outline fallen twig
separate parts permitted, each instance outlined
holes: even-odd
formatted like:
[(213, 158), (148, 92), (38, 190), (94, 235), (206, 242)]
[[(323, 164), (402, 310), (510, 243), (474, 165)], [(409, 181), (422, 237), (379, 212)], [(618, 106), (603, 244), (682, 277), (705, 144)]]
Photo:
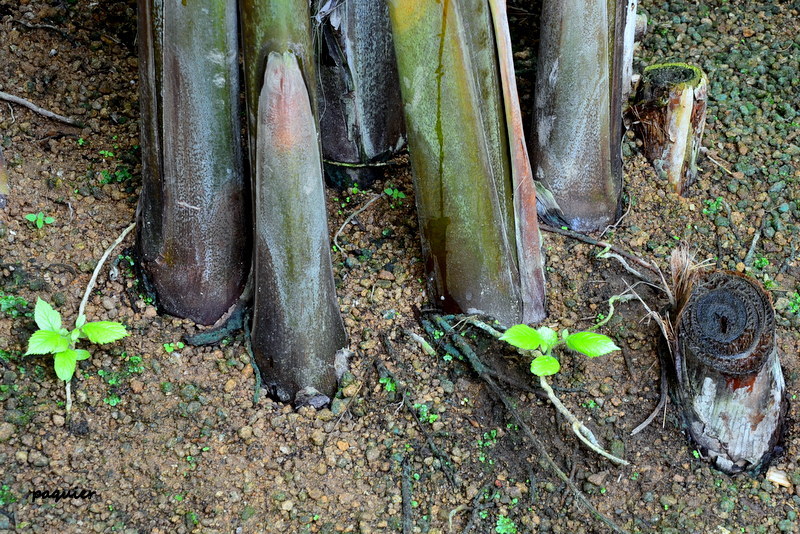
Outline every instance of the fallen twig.
[(123, 231), (115, 241), (104, 253), (101, 257), (96, 266), (86, 289), (78, 310), (78, 316), (83, 315), (90, 295), (93, 289), (100, 271), (101, 271), (103, 265), (109, 256), (113, 251), (127, 236), (135, 227), (137, 223), (133, 222), (127, 227)]
[(73, 126), (81, 128), (84, 126), (81, 122), (52, 112), (38, 106), (29, 101), (2, 91), (0, 91), (0, 100), (18, 104), (28, 108), (36, 113), (48, 118), (60, 121)]
[[(419, 429), (425, 437), (427, 445), (431, 450), (434, 456), (440, 460), (444, 474), (450, 483), (454, 488), (458, 488), (460, 483), (452, 469), (452, 462), (449, 456), (444, 452), (440, 450), (420, 420), (412, 402), (406, 394), (407, 388), (395, 378), (394, 374), (388, 369), (381, 359), (376, 357), (375, 364), (380, 375), (390, 377), (396, 385), (397, 391), (402, 397), (402, 404), (411, 414)], [(380, 337), (390, 355), (396, 360), (398, 360), (396, 352), (393, 345), (386, 334), (384, 332)]]
[(555, 462), (539, 438), (535, 435), (519, 413), (511, 401), (488, 373), (486, 368), (466, 341), (461, 336), (455, 335), (453, 339), (458, 348), (466, 357), (475, 371), (484, 381), (492, 391), (501, 401), (531, 442), (541, 455), (545, 463), (559, 479), (567, 485), (577, 500), (588, 509), (590, 513), (605, 524), (615, 532), (627, 534), (627, 531), (599, 512), (574, 483)]
[(650, 263), (632, 254), (625, 251), (614, 245), (604, 241), (600, 241), (580, 233), (555, 227), (545, 224), (540, 223), (539, 228), (546, 231), (568, 237), (596, 246), (603, 248), (607, 248), (612, 251), (641, 266), (657, 274), (660, 272), (658, 268)]
[(338, 237), (344, 229), (351, 221), (351, 220), (364, 211), (374, 202), (385, 195), (382, 193), (376, 195), (368, 201), (361, 207), (348, 216), (337, 231), (333, 239), (336, 250), (342, 252), (342, 254), (346, 255), (338, 243)]
[(721, 163), (711, 156), (709, 151), (707, 147), (701, 147), (700, 152), (706, 156), (709, 160), (720, 168), (724, 171), (730, 176), (735, 175), (730, 170)]

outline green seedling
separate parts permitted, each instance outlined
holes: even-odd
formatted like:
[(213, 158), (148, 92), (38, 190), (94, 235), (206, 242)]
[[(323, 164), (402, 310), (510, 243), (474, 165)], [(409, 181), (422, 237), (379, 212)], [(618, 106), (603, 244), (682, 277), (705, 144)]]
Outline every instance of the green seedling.
[(753, 267), (759, 270), (762, 270), (767, 267), (770, 263), (769, 259), (763, 256), (760, 256), (755, 259), (753, 263)]
[(531, 362), (530, 369), (535, 376), (549, 376), (558, 373), (561, 367), (559, 360), (553, 356), (552, 352), (554, 348), (565, 345), (570, 349), (592, 358), (604, 355), (619, 349), (610, 337), (592, 332), (579, 332), (571, 334), (566, 330), (561, 331), (561, 337), (554, 329), (544, 326), (535, 330), (527, 325), (522, 324), (513, 326), (506, 331), (500, 339), (518, 348), (533, 351), (535, 356)]
[(499, 534), (517, 534), (518, 531), (516, 525), (513, 520), (508, 517), (500, 515), (497, 519), (495, 528), (495, 532)]
[(800, 293), (794, 292), (788, 296), (789, 300), (788, 309), (792, 314), (800, 314)]
[(392, 392), (396, 391), (397, 387), (395, 381), (390, 377), (383, 377), (379, 379), (379, 383), (383, 384), (385, 391)]
[(706, 199), (705, 203), (707, 207), (702, 210), (703, 214), (708, 215), (714, 215), (718, 213), (724, 201), (723, 197), (718, 197), (715, 199)]
[(28, 348), (25, 355), (39, 355), (54, 354), (54, 368), (58, 378), (66, 382), (67, 398), (66, 410), (68, 415), (71, 408), (69, 384), (75, 372), (77, 361), (88, 359), (91, 355), (88, 350), (75, 348), (80, 339), (88, 339), (91, 343), (104, 344), (116, 341), (129, 334), (121, 323), (108, 321), (87, 322), (85, 315), (81, 314), (76, 320), (75, 327), (72, 331), (62, 328), (62, 319), (60, 313), (52, 308), (50, 304), (38, 297), (34, 311), (34, 319), (39, 329), (32, 334), (28, 341)]
[[(396, 201), (398, 206), (402, 206), (403, 202), (401, 201), (407, 197), (403, 192), (396, 188), (390, 186), (386, 188), (385, 187), (384, 192), (392, 201)], [(395, 203), (391, 201), (390, 206), (391, 208), (395, 208)]]
[(184, 342), (177, 341), (179, 342), (171, 343), (167, 343), (163, 344), (164, 351), (168, 353), (168, 354), (173, 352), (176, 350), (180, 350), (184, 348), (185, 346)]
[(56, 221), (53, 217), (47, 216), (41, 212), (39, 212), (36, 214), (32, 213), (25, 215), (25, 219), (32, 223), (37, 229), (41, 229), (47, 224), (51, 224)]
[(0, 507), (5, 507), (18, 501), (17, 497), (14, 493), (9, 486), (4, 484), (5, 485), (0, 486)]
[(417, 410), (420, 421), (425, 422), (432, 424), (439, 419), (439, 415), (430, 413), (430, 410), (427, 404), (417, 403), (413, 405), (413, 409)]
[(31, 313), (27, 309), (29, 302), (24, 298), (12, 295), (7, 295), (0, 291), (0, 312), (1, 312), (13, 318), (24, 317), (30, 317)]

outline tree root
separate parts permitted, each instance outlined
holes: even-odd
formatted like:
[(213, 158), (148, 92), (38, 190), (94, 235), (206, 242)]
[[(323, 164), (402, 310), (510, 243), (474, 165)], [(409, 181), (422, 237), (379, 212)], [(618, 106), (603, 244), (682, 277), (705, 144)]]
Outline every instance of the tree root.
[[(98, 275), (101, 270), (103, 265), (109, 256), (113, 251), (127, 236), (135, 227), (137, 223), (133, 222), (127, 227), (123, 231), (115, 241), (102, 255), (95, 268), (88, 284), (78, 310), (78, 317), (84, 314), (86, 305), (97, 280)], [(67, 420), (70, 420), (72, 404), (71, 391), (71, 382), (65, 382), (65, 392), (66, 398), (65, 411)]]
[(450, 327), (447, 332), (452, 334), (453, 341), (459, 349), (465, 356), (475, 371), (489, 387), (496, 397), (500, 399), (503, 404), (515, 420), (526, 436), (542, 456), (544, 463), (561, 481), (565, 483), (578, 501), (596, 518), (601, 521), (615, 532), (628, 534), (626, 530), (619, 526), (612, 520), (599, 512), (575, 484), (557, 464), (547, 450), (542, 442), (533, 432), (516, 409), (511, 401), (488, 373), (487, 368), (480, 360), (467, 342)]
[[(425, 437), (426, 442), (432, 453), (441, 463), (444, 474), (453, 488), (458, 488), (462, 485), (452, 468), (452, 461), (449, 456), (438, 447), (429, 433), (420, 420), (418, 415), (413, 406), (413, 402), (409, 398), (408, 391), (404, 384), (398, 381), (394, 375), (386, 366), (380, 358), (375, 358), (375, 364), (380, 376), (388, 376), (393, 380), (397, 388), (397, 392), (402, 396), (402, 404), (411, 414), (421, 432)], [(388, 336), (384, 333), (380, 337), (389, 354), (396, 360), (400, 360)]]
[(658, 267), (634, 255), (623, 250), (617, 246), (604, 241), (600, 241), (580, 233), (543, 224), (538, 225), (542, 230), (572, 238), (586, 243), (595, 246), (608, 249), (632, 262), (633, 262), (653, 272), (660, 276), (660, 271)]
[(9, 102), (24, 106), (36, 113), (45, 117), (63, 122), (69, 125), (81, 128), (84, 126), (82, 122), (52, 112), (38, 106), (29, 101), (11, 94), (0, 91), (0, 99)]

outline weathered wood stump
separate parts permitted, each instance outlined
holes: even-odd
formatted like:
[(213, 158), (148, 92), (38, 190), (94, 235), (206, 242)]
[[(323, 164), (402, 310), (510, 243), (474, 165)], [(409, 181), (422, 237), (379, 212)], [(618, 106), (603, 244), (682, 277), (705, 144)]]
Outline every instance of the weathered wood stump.
[(651, 65), (644, 70), (632, 110), (634, 130), (643, 141), (645, 154), (660, 175), (667, 179), (677, 193), (683, 195), (688, 187), (695, 180), (697, 172), (696, 160), (701, 144), (705, 123), (708, 79), (700, 68), (683, 63)]
[(671, 385), (671, 392), (681, 411), (686, 431), (703, 457), (725, 472), (758, 471), (766, 467), (782, 438), (785, 409), (784, 383), (775, 336), (775, 317), (770, 297), (755, 280), (731, 271), (695, 271), (683, 279), (677, 294), (679, 305), (673, 324), (673, 336), (670, 343), (674, 375)]

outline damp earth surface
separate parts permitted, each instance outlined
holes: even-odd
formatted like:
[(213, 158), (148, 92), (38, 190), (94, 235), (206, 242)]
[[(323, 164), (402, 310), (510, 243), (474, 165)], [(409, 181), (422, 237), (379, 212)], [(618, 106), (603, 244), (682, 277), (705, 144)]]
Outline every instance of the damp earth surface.
[[(336, 399), (326, 409), (294, 408), (254, 394), (255, 378), (240, 332), (209, 348), (178, 344), (182, 337), (200, 330), (191, 322), (160, 314), (137, 287), (128, 238), (104, 267), (87, 308), (88, 319), (122, 321), (132, 334), (116, 344), (90, 347), (93, 357), (80, 363), (72, 384), (74, 403), (71, 421), (65, 419), (63, 383), (56, 379), (51, 358), (22, 356), (35, 325), (30, 313), (38, 296), (54, 304), (70, 326), (97, 260), (133, 218), (140, 186), (135, 1), (0, 0), (0, 89), (86, 124), (76, 128), (0, 101), (0, 137), (11, 183), (8, 203), (0, 215), (0, 532), (243, 533), (254, 532), (525, 532), (592, 533), (607, 531), (541, 461), (541, 453), (471, 367), (446, 351), (447, 335), (420, 327), (432, 303), (425, 281), (410, 172), (404, 158), (369, 190), (327, 191), (331, 238), (350, 215), (390, 186), (406, 198), (381, 197), (342, 228), (333, 257), (339, 302), (354, 353)], [(551, 380), (564, 404), (595, 431), (602, 444), (631, 463), (619, 468), (583, 448), (548, 402), (537, 393), (525, 359), (468, 325), (456, 326), (490, 367), (515, 382), (503, 389), (557, 463), (600, 512), (630, 532), (697, 533), (798, 533), (800, 498), (799, 370), (800, 282), (799, 182), (800, 124), (800, 5), (796, 2), (642, 2), (650, 27), (636, 53), (635, 68), (666, 61), (684, 61), (703, 67), (710, 79), (708, 120), (698, 179), (683, 199), (673, 194), (645, 160), (635, 138), (624, 140), (626, 214), (602, 238), (666, 270), (672, 249), (688, 244), (698, 259), (760, 279), (773, 297), (789, 403), (787, 436), (773, 467), (786, 474), (783, 486), (761, 475), (730, 477), (709, 467), (685, 438), (671, 403), (641, 434), (630, 435), (659, 401), (658, 329), (637, 300), (620, 303), (603, 329), (623, 350), (591, 360), (574, 353), (561, 353), (562, 371)], [(600, 248), (545, 232), (549, 327), (574, 331), (590, 328), (609, 314), (608, 300), (637, 281), (617, 260), (597, 258)], [(537, 12), (526, 2), (509, 5), (523, 111), (531, 110)], [(635, 291), (656, 311), (667, 304), (660, 291), (640, 284)], [(437, 355), (425, 354), (412, 335), (426, 337)], [(39, 227), (25, 216), (41, 213), (54, 220)]]

